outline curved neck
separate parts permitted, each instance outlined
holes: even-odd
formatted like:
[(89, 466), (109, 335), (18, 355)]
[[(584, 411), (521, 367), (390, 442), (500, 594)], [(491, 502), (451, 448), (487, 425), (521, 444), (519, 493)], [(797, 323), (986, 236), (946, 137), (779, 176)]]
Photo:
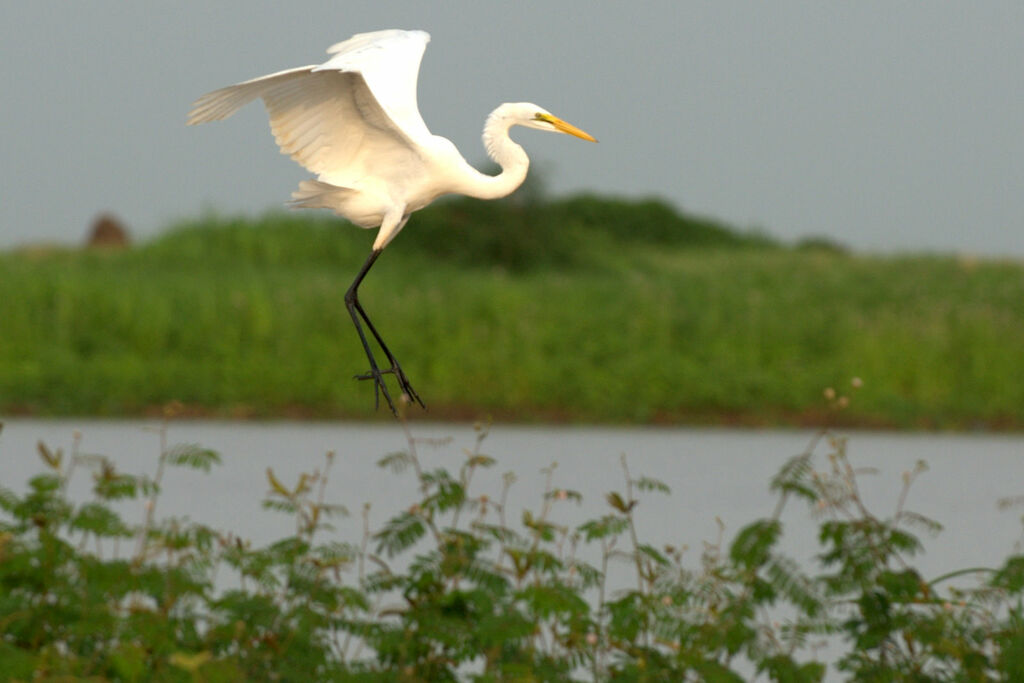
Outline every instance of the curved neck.
[(502, 172), (495, 176), (488, 176), (470, 167), (471, 173), (464, 187), (459, 190), (464, 194), (481, 199), (495, 199), (509, 195), (523, 183), (526, 177), (530, 161), (524, 150), (509, 137), (509, 130), (514, 122), (512, 118), (506, 115), (502, 104), (488, 116), (483, 133), (483, 143), (489, 157), (501, 167)]

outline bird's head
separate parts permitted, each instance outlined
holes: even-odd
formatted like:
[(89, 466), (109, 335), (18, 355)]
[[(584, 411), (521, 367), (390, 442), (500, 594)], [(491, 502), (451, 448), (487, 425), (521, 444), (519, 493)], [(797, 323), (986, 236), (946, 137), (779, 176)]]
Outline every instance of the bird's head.
[(597, 142), (595, 138), (582, 130), (555, 116), (546, 110), (532, 103), (515, 103), (503, 105), (503, 115), (509, 119), (511, 125), (519, 125), (530, 128), (551, 132), (565, 133), (592, 142)]

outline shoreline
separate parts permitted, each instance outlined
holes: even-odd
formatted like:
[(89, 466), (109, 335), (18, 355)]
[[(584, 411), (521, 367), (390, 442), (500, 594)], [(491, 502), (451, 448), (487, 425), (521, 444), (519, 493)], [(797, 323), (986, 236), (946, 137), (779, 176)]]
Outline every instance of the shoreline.
[[(481, 422), (512, 426), (622, 428), (671, 428), (756, 430), (773, 429), (838, 429), (875, 432), (1017, 435), (1024, 435), (1024, 424), (1010, 418), (991, 420), (972, 419), (920, 420), (909, 424), (878, 416), (869, 416), (838, 410), (776, 411), (764, 413), (682, 411), (658, 415), (643, 421), (588, 419), (586, 415), (566, 410), (480, 410), (466, 406), (442, 406), (425, 410), (414, 408), (405, 416), (410, 423), (461, 424)], [(0, 406), (0, 424), (6, 419), (52, 420), (70, 420), (77, 419), (123, 421), (155, 419), (178, 421), (323, 423), (328, 422), (354, 422), (372, 424), (387, 424), (396, 419), (383, 407), (374, 414), (296, 406), (276, 411), (261, 410), (242, 405), (215, 407), (172, 402), (166, 405), (153, 405), (138, 411), (119, 413), (61, 413), (34, 411), (24, 407)]]

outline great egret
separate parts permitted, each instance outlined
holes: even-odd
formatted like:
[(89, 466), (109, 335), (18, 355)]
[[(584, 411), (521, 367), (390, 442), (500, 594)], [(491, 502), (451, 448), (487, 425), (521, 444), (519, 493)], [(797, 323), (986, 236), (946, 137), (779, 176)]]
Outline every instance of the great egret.
[[(457, 193), (483, 199), (504, 197), (520, 186), (526, 177), (529, 161), (525, 151), (508, 136), (513, 125), (572, 135), (593, 142), (595, 138), (532, 103), (503, 103), (488, 116), (482, 135), (488, 156), (502, 167), (497, 177), (482, 174), (467, 163), (450, 140), (431, 134), (419, 114), (416, 97), (417, 72), (430, 35), (423, 31), (385, 30), (358, 34), (329, 48), (326, 63), (289, 69), (210, 92), (196, 100), (186, 122), (191, 125), (224, 119), (255, 98), (262, 98), (269, 113), (270, 127), (281, 150), (318, 177), (301, 182), (290, 203), (295, 208), (327, 208), (363, 228), (380, 227), (370, 254), (343, 298), (369, 361), (370, 371), (355, 378), (374, 381), (376, 407), (382, 392), (392, 412), (397, 412), (382, 376), (392, 373), (407, 399), (425, 406), (359, 302), (357, 289), (378, 257), (414, 213), (445, 193)], [(391, 366), (380, 370), (363, 328), (364, 322)]]

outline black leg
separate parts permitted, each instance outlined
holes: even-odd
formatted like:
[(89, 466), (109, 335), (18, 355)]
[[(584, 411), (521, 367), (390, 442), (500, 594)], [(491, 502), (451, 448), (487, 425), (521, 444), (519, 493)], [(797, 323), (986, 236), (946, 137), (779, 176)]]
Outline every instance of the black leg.
[[(375, 398), (375, 408), (379, 408), (379, 397), (382, 392), (392, 412), (397, 415), (396, 409), (383, 378), (385, 374), (394, 374), (401, 390), (409, 399), (425, 407), (424, 403), (412, 387), (407, 377), (366, 314), (358, 300), (358, 288), (382, 250), (373, 250), (344, 296), (345, 302), (367, 356), (370, 366), (369, 372), (361, 375), (356, 375), (357, 380), (374, 380)], [(362, 326), (364, 322), (390, 363), (390, 367), (384, 370), (379, 369)]]

